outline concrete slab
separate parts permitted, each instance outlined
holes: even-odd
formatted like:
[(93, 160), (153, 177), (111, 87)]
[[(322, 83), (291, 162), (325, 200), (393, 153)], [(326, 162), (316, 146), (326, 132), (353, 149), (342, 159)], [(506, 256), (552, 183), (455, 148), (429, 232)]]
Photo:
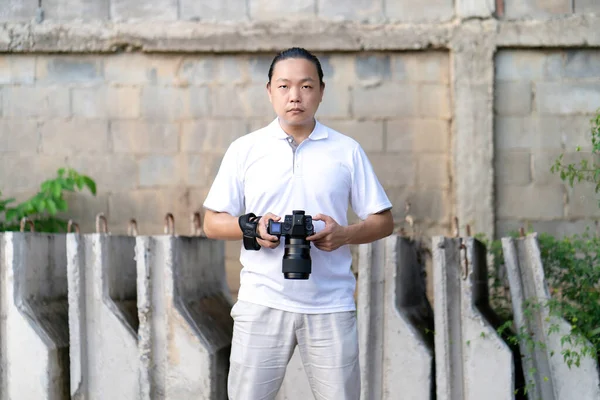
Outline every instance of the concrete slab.
[[(558, 400), (575, 399), (600, 399), (600, 378), (597, 361), (589, 357), (582, 358), (580, 367), (569, 368), (561, 356), (562, 351), (561, 338), (570, 333), (570, 325), (565, 320), (551, 316), (547, 307), (526, 307), (528, 301), (544, 305), (550, 298), (548, 286), (545, 280), (544, 271), (538, 241), (537, 234), (533, 233), (521, 239), (502, 238), (502, 244), (509, 282), (516, 328), (519, 332), (523, 329), (532, 334), (532, 339), (536, 344), (531, 351), (529, 341), (522, 341), (521, 348), (528, 386), (530, 399)], [(548, 334), (552, 325), (558, 326), (558, 333)], [(576, 347), (570, 349), (577, 351)]]
[(483, 302), (487, 302), (487, 271), (485, 247), (478, 241), (472, 238), (447, 238), (439, 236), (433, 238), (434, 278), (435, 341), (437, 396), (437, 400), (514, 399), (514, 375), (513, 356), (510, 349), (497, 334), (495, 329), (478, 306)]
[(136, 244), (139, 332), (139, 348), (142, 364), (140, 374), (141, 398), (149, 400), (208, 399), (225, 399), (233, 323), (230, 313), (232, 302), (226, 282), (224, 263), (224, 242), (197, 237), (164, 236), (137, 236)]
[(71, 378), (71, 395), (73, 399), (99, 400), (104, 399), (125, 400), (138, 399), (140, 391), (139, 376), (140, 365), (137, 340), (138, 317), (137, 312), (135, 238), (126, 236), (114, 236), (103, 234), (80, 235), (76, 233), (69, 233), (66, 240), (68, 285), (69, 289), (69, 311)]
[(392, 236), (385, 239), (359, 247), (358, 315), (361, 373), (361, 399), (396, 399), (401, 392), (402, 397), (414, 399), (435, 399), (434, 383), (433, 313), (426, 296), (425, 265), (417, 250), (417, 243), (401, 236)]
[(69, 348), (66, 257), (65, 235), (54, 235), (38, 233), (22, 233), (11, 232), (0, 235), (0, 316), (1, 343), (0, 360), (1, 371), (0, 398), (8, 400), (69, 400)]

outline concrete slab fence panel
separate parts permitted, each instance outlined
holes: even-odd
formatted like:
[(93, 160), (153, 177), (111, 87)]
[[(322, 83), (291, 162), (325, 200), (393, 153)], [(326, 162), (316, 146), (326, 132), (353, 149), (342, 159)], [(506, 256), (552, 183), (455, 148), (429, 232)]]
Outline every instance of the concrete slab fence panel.
[[(534, 233), (522, 238), (502, 238), (502, 245), (510, 287), (515, 324), (518, 331), (525, 330), (533, 335), (533, 351), (530, 347), (531, 343), (521, 341), (521, 350), (524, 356), (523, 361), (531, 399), (557, 400), (578, 399), (600, 399), (600, 378), (597, 361), (589, 357), (582, 357), (580, 366), (569, 368), (562, 356), (562, 352), (565, 348), (561, 345), (561, 338), (570, 333), (570, 324), (563, 319), (552, 315), (545, 303), (551, 298), (545, 277), (537, 234)], [(558, 326), (558, 332), (550, 334), (550, 326)], [(569, 347), (566, 348), (576, 351), (580, 349)], [(526, 304), (537, 305), (530, 308)]]
[(419, 255), (416, 242), (399, 236), (392, 236), (372, 243), (359, 246), (358, 312), (360, 357), (361, 369), (361, 399), (393, 399), (400, 397), (419, 399), (433, 399), (435, 394), (434, 350), (433, 337), (433, 313), (426, 296), (425, 271), (425, 264)]
[(481, 279), (482, 273), (477, 268), (487, 268), (485, 262), (472, 262), (479, 257), (485, 258), (485, 247), (473, 238), (447, 238), (439, 236), (433, 238), (432, 245), (434, 261), (434, 288), (436, 376), (438, 400), (514, 399), (514, 391), (515, 387), (513, 357), (511, 350), (499, 336), (494, 328), (478, 307), (481, 297), (486, 295), (487, 280)]
[(1, 344), (0, 363), (2, 372), (0, 398), (7, 400), (69, 400), (69, 347), (66, 254), (65, 235), (56, 235), (37, 233), (8, 232), (0, 235), (0, 271), (1, 276), (0, 297), (0, 340)]
[(135, 249), (135, 238), (126, 236), (113, 236), (101, 233), (86, 235), (71, 232), (67, 236), (67, 265), (69, 292), (69, 310), (71, 377), (71, 399), (101, 400), (105, 399), (120, 400), (132, 400), (139, 399), (140, 393), (139, 372), (140, 368), (140, 358), (138, 352), (137, 334), (138, 324)]
[(137, 236), (136, 243), (139, 331), (139, 349), (142, 363), (140, 373), (142, 398), (149, 400), (175, 400), (188, 398), (214, 400), (226, 398), (227, 380), (233, 325), (230, 313), (232, 302), (225, 278), (224, 253), (224, 243), (199, 237), (183, 237), (171, 235), (157, 236)]

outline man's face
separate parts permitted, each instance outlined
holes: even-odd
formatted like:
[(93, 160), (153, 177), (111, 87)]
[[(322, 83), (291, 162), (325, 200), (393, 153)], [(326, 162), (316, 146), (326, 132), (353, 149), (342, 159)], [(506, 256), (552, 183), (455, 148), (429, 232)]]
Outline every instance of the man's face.
[(324, 91), (324, 87), (320, 83), (317, 68), (311, 61), (301, 58), (291, 58), (276, 62), (271, 80), (267, 87), (269, 98), (277, 115), (282, 123), (289, 125), (299, 125), (312, 124), (316, 112), (322, 99)]

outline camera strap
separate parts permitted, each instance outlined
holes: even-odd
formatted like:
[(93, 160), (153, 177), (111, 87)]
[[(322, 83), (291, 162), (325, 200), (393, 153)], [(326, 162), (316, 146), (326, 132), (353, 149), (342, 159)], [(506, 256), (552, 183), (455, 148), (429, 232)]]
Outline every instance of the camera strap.
[(258, 230), (258, 223), (261, 217), (256, 215), (252, 213), (248, 213), (239, 217), (238, 222), (243, 234), (243, 245), (246, 250), (258, 250), (262, 247), (258, 243), (256, 239), (260, 237)]

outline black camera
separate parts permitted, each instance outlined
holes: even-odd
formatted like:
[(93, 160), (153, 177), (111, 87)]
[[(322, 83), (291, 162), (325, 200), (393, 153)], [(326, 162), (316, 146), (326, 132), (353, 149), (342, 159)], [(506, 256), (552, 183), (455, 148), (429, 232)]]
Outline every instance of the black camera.
[(311, 216), (300, 210), (294, 210), (291, 215), (286, 215), (283, 222), (268, 221), (267, 232), (271, 235), (279, 237), (285, 235), (285, 247), (282, 265), (282, 271), (286, 279), (308, 279), (311, 271), (310, 242), (305, 239), (314, 234), (314, 228)]

